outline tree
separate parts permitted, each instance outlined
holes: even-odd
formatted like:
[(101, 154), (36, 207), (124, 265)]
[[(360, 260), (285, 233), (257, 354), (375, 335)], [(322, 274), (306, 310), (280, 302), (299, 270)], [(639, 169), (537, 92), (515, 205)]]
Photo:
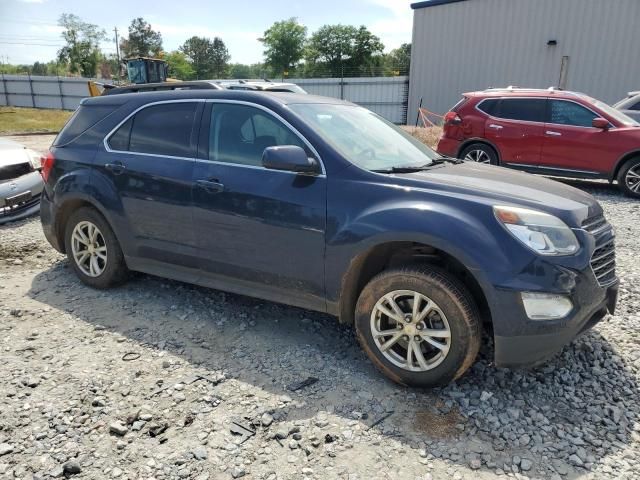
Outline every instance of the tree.
[(145, 21), (141, 16), (133, 20), (128, 28), (128, 38), (123, 38), (120, 44), (121, 49), (125, 58), (140, 57), (156, 57), (160, 55), (162, 51), (162, 37), (160, 33), (152, 29), (150, 24)]
[(325, 25), (313, 34), (308, 42), (305, 57), (309, 65), (308, 70), (317, 72), (324, 70), (333, 75), (358, 75), (368, 73), (373, 73), (374, 68), (382, 64), (384, 46), (378, 37), (374, 35), (364, 26), (359, 27), (340, 25)]
[(411, 44), (405, 43), (399, 47), (391, 51), (386, 57), (387, 68), (393, 71), (401, 72), (399, 74), (408, 74), (411, 60)]
[(73, 14), (62, 14), (58, 23), (64, 30), (61, 35), (66, 43), (66, 45), (58, 51), (58, 57), (61, 62), (68, 66), (70, 73), (79, 73), (83, 76), (87, 77), (91, 77), (95, 76), (101, 53), (99, 47), (99, 42), (106, 39), (106, 32), (95, 25), (83, 21), (77, 16)]
[(31, 74), (34, 75), (39, 75), (44, 76), (48, 74), (47, 64), (36, 61), (33, 65), (31, 69)]
[(231, 57), (225, 44), (221, 38), (215, 37), (212, 43), (212, 74), (214, 78), (226, 78), (228, 75), (228, 63)]
[(189, 39), (180, 47), (180, 51), (185, 54), (194, 70), (195, 78), (200, 79), (213, 78), (223, 78), (227, 76), (228, 63), (230, 56), (225, 44), (219, 37), (215, 37), (213, 41), (207, 38), (194, 36)]
[(195, 76), (195, 71), (184, 53), (180, 51), (172, 51), (163, 58), (167, 62), (169, 70), (169, 76), (175, 78), (182, 80), (192, 80)]
[(265, 64), (273, 69), (278, 75), (289, 70), (297, 65), (303, 57), (304, 53), (305, 42), (307, 34), (307, 28), (299, 23), (295, 17), (290, 19), (274, 23), (269, 29), (264, 32), (264, 36), (260, 40), (265, 46), (264, 54), (265, 58)]

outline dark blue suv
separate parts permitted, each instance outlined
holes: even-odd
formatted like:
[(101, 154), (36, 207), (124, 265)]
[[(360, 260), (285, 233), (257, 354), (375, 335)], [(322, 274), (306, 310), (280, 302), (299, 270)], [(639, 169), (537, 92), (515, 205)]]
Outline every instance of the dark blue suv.
[(524, 173), (442, 157), (384, 119), (355, 105), (327, 98), (291, 94), (232, 91), (175, 91), (98, 97), (84, 101), (43, 159), (44, 189), (41, 214), (45, 235), (57, 251), (66, 252), (79, 279), (92, 287), (105, 288), (121, 283), (133, 270), (329, 313), (354, 326), (360, 343), (373, 362), (392, 380), (410, 386), (438, 386), (460, 377), (476, 358), (484, 329), (493, 336), (496, 366), (536, 365), (615, 309), (618, 283), (615, 272), (614, 233), (595, 198), (576, 189)]

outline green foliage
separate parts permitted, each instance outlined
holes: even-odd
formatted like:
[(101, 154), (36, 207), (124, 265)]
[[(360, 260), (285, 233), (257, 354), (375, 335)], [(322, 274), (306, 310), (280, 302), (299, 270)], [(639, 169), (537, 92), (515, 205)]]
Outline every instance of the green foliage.
[(31, 69), (31, 74), (34, 75), (46, 76), (48, 72), (47, 65), (46, 63), (43, 63), (36, 61), (33, 65)]
[(128, 38), (123, 38), (120, 44), (120, 47), (124, 58), (145, 57), (156, 57), (160, 55), (162, 51), (162, 37), (160, 33), (152, 30), (151, 25), (145, 21), (141, 16), (133, 20), (128, 28)]
[(164, 59), (167, 63), (169, 68), (169, 76), (181, 80), (190, 80), (195, 78), (195, 71), (184, 53), (180, 51), (173, 51), (165, 55)]
[(212, 43), (211, 59), (212, 71), (211, 73), (214, 78), (226, 78), (228, 75), (228, 63), (231, 57), (225, 44), (221, 38), (215, 37)]
[(312, 34), (307, 44), (305, 58), (307, 63), (306, 70), (309, 75), (315, 72), (331, 72), (335, 75), (341, 75), (344, 71), (349, 77), (368, 73), (382, 64), (384, 46), (378, 37), (374, 35), (364, 26), (358, 28), (348, 25), (325, 25)]
[(386, 66), (391, 70), (399, 71), (403, 75), (409, 73), (411, 58), (411, 44), (405, 43), (393, 50), (386, 56), (385, 61)]
[(260, 40), (265, 46), (264, 54), (265, 58), (265, 64), (273, 70), (278, 75), (291, 70), (303, 59), (305, 42), (307, 33), (307, 28), (299, 23), (295, 17), (290, 19), (274, 23), (269, 29), (265, 31), (264, 36)]
[(62, 36), (67, 44), (58, 51), (59, 61), (67, 65), (70, 72), (74, 74), (78, 73), (86, 77), (94, 77), (96, 73), (101, 54), (99, 47), (99, 42), (106, 39), (106, 32), (96, 25), (84, 22), (77, 16), (73, 14), (62, 14), (58, 22), (64, 29)]
[(207, 38), (194, 36), (189, 39), (180, 47), (180, 51), (187, 57), (193, 68), (196, 79), (224, 78), (227, 76), (228, 64), (230, 57), (226, 46), (220, 37), (215, 37), (213, 41)]

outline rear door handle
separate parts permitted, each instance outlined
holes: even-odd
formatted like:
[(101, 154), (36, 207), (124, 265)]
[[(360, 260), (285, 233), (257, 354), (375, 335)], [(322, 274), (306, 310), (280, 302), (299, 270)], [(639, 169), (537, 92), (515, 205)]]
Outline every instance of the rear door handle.
[(210, 179), (206, 180), (202, 179), (196, 181), (196, 185), (201, 188), (210, 193), (219, 193), (224, 191), (224, 185), (216, 179)]
[(495, 124), (490, 124), (489, 127), (493, 129), (500, 130), (504, 128), (503, 126)]
[(113, 173), (115, 175), (119, 175), (123, 173), (126, 169), (126, 167), (120, 162), (116, 162), (112, 163), (109, 163), (105, 164), (105, 168), (109, 171)]
[(553, 136), (561, 136), (563, 135), (559, 132), (546, 130), (548, 131), (544, 132), (548, 135)]

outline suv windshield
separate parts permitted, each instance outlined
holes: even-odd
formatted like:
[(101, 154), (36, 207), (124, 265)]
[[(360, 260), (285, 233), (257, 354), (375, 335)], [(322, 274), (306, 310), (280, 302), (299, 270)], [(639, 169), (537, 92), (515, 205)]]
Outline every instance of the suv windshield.
[(359, 167), (370, 170), (388, 170), (394, 168), (429, 166), (434, 159), (441, 157), (437, 153), (398, 127), (370, 111), (357, 106), (328, 104), (292, 104), (288, 106), (311, 125), (322, 138), (329, 143), (348, 160)]

